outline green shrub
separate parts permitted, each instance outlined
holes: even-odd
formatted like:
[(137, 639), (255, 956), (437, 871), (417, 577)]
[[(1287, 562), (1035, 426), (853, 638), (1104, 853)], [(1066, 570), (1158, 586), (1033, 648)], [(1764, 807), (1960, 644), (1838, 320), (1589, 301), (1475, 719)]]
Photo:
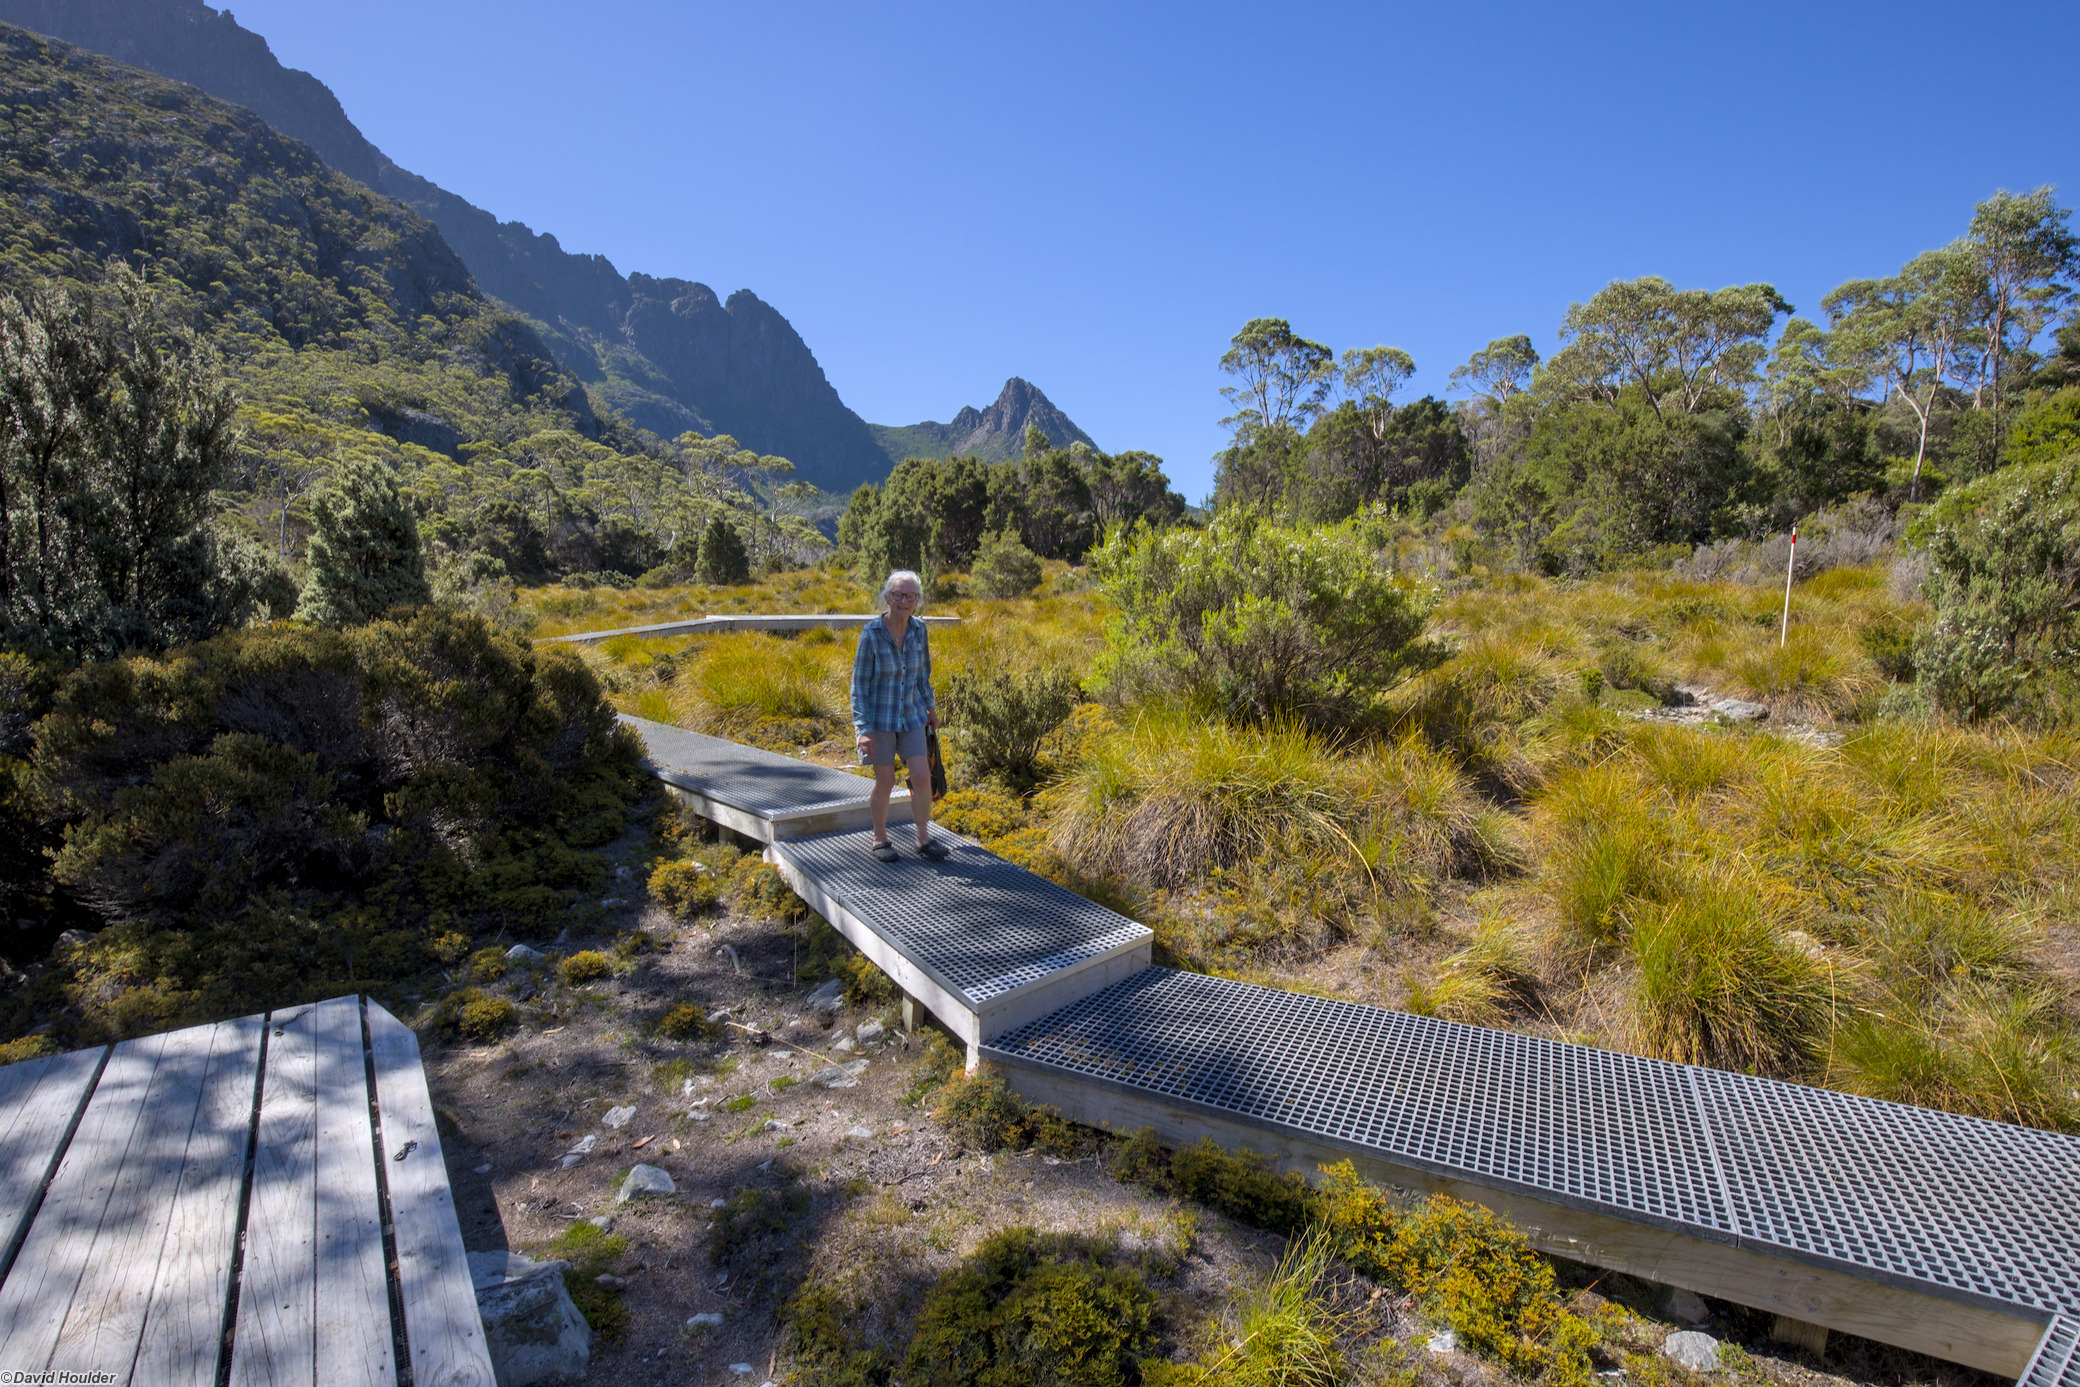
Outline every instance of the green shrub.
[(615, 941), (613, 947), (614, 957), (625, 962), (656, 950), (658, 943), (656, 937), (646, 930), (634, 929), (621, 934)]
[(992, 673), (956, 672), (949, 677), (945, 708), (950, 731), (973, 770), (983, 775), (1000, 775), (1016, 787), (1028, 788), (1042, 776), (1042, 743), (1068, 716), (1082, 696), (1075, 676), (1059, 668), (1029, 671), (1002, 670)]
[(571, 955), (559, 965), (559, 976), (566, 985), (577, 986), (596, 981), (609, 975), (613, 966), (606, 955), (593, 950), (584, 950)]
[(512, 1029), (519, 1019), (517, 1009), (511, 1001), (503, 998), (483, 997), (465, 1004), (458, 1013), (458, 1027), (465, 1036), (480, 1041), (490, 1041), (500, 1038)]
[(1583, 1387), (1591, 1380), (1587, 1351), (1596, 1336), (1586, 1323), (1564, 1310), (1552, 1265), (1533, 1251), (1522, 1233), (1487, 1210), (1439, 1194), (1400, 1221), (1379, 1268), (1386, 1283), (1412, 1294), (1426, 1314), (1451, 1326), (1471, 1350), (1497, 1359), (1518, 1372)]
[(900, 1360), (898, 1354), (873, 1330), (862, 1307), (831, 1283), (806, 1282), (782, 1309), (780, 1318), (797, 1380), (817, 1383), (821, 1387), (885, 1387)]
[(986, 1064), (970, 1072), (954, 1072), (942, 1083), (933, 1112), (934, 1118), (954, 1132), (965, 1144), (985, 1152), (1034, 1145), (1053, 1154), (1072, 1155), (1087, 1146), (1086, 1135), (1062, 1119), (1053, 1108), (1031, 1106), (1011, 1091), (1000, 1073)]
[(1428, 593), (1402, 585), (1378, 554), (1378, 536), (1363, 522), (1289, 529), (1237, 508), (1228, 508), (1206, 530), (1118, 530), (1091, 555), (1090, 567), (1120, 611), (1098, 665), (1097, 682), (1117, 699), (1176, 699), (1196, 710), (1258, 721), (1284, 716), (1329, 728), (1347, 727), (1372, 715), (1377, 698), (1428, 653), (1417, 645), (1432, 601)]
[(658, 1022), (658, 1033), (671, 1040), (686, 1042), (707, 1038), (720, 1033), (722, 1028), (717, 1024), (709, 1020), (703, 1008), (692, 1002), (683, 1002), (669, 1009)]
[(635, 741), (617, 726), (590, 671), (567, 651), (533, 650), (478, 618), (430, 608), (404, 621), (377, 621), (342, 632), (286, 625), (250, 628), (166, 654), (83, 666), (70, 675), (37, 730), (36, 771), (62, 804), (71, 828), (52, 872), (107, 925), (67, 978), (124, 960), (90, 989), (69, 980), (78, 1043), (119, 1035), (129, 990), (148, 995), (155, 1020), (176, 1025), (412, 982), (437, 959), (432, 937), (541, 932), (567, 917), (567, 890), (591, 884), (603, 867), (589, 850), (623, 831), (631, 805), (648, 792)]
[(751, 575), (747, 548), (735, 529), (719, 513), (711, 517), (699, 538), (695, 568), (701, 582), (713, 586), (733, 586), (747, 582)]
[(1029, 827), (1032, 820), (1024, 805), (1013, 796), (990, 789), (952, 791), (933, 806), (933, 826), (973, 838), (987, 846)]
[(2033, 712), (2063, 684), (2068, 695), (2080, 644), (2080, 453), (2059, 460), (2011, 466), (1944, 496), (1913, 528), (1912, 535), (1926, 546), (1931, 564), (1925, 587), (1935, 615), (1916, 646), (1915, 664), (1941, 706), (1971, 719), (1991, 717), (2019, 704)]
[(1017, 1227), (994, 1235), (929, 1292), (904, 1362), (904, 1381), (914, 1387), (993, 1387), (997, 1384), (1046, 1383), (1066, 1387), (1124, 1387), (1138, 1378), (1137, 1361), (1153, 1347), (1157, 1299), (1136, 1270), (1106, 1266), (1107, 1247), (1087, 1239)]
[(1007, 530), (985, 535), (971, 566), (970, 577), (977, 593), (985, 598), (1005, 599), (1025, 597), (1041, 582), (1043, 567), (1041, 560), (1022, 543), (1015, 532)]
[(724, 887), (724, 895), (733, 908), (757, 918), (790, 922), (801, 920), (808, 912), (806, 904), (794, 892), (777, 868), (756, 856), (746, 854), (731, 870)]
[(690, 919), (701, 912), (712, 908), (719, 902), (721, 885), (715, 873), (704, 865), (688, 861), (661, 863), (648, 878), (649, 893), (668, 913), (681, 920)]
[(506, 951), (493, 945), (470, 954), (468, 962), (468, 973), (473, 980), (479, 982), (494, 982), (503, 978), (509, 970), (510, 962), (506, 956)]

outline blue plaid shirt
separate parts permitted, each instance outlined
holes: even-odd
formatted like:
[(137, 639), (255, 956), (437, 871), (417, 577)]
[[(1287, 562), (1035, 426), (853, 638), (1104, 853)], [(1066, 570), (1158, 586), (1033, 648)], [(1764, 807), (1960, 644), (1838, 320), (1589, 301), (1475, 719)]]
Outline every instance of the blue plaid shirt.
[(878, 616), (860, 631), (851, 687), (853, 721), (857, 732), (880, 730), (902, 732), (925, 723), (927, 712), (936, 708), (931, 682), (931, 660), (924, 622), (913, 616), (909, 621), (900, 650), (890, 636), (882, 618)]

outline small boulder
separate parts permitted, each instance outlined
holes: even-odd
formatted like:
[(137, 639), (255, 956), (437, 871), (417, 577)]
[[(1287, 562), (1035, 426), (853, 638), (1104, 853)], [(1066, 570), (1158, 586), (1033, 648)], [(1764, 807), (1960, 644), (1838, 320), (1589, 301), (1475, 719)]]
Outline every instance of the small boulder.
[(598, 1228), (602, 1231), (611, 1231), (614, 1221), (609, 1215), (594, 1215), (584, 1221)]
[(623, 1278), (607, 1273), (602, 1273), (594, 1278), (594, 1284), (603, 1290), (614, 1292), (624, 1291), (629, 1283)]
[(862, 1125), (849, 1128), (845, 1135), (850, 1138), (857, 1139), (869, 1139), (874, 1135), (873, 1131), (868, 1127)]
[(499, 1387), (541, 1387), (582, 1382), (588, 1373), (593, 1340), (592, 1329), (570, 1298), (562, 1275), (569, 1263), (558, 1261), (536, 1263), (520, 1254), (493, 1251), (467, 1254), (489, 1356)]
[(856, 1043), (849, 1037), (842, 1037), (831, 1046), (833, 1053), (847, 1053), (853, 1051)]
[(667, 1196), (676, 1194), (676, 1187), (670, 1175), (662, 1169), (653, 1165), (638, 1164), (632, 1168), (617, 1192), (616, 1203), (624, 1203), (636, 1198)]
[(827, 1088), (836, 1089), (857, 1086), (857, 1080), (843, 1068), (835, 1065), (818, 1072), (808, 1082)]
[(870, 1020), (859, 1025), (856, 1031), (857, 1042), (863, 1045), (880, 1040), (886, 1033), (886, 1027), (878, 1020)]
[(689, 1317), (686, 1323), (688, 1327), (695, 1328), (720, 1329), (725, 1319), (720, 1312), (703, 1312)]
[(1731, 722), (1748, 722), (1766, 720), (1770, 713), (1766, 705), (1742, 700), (1726, 699), (1712, 704), (1712, 712)]
[(604, 1126), (617, 1129), (626, 1125), (636, 1114), (637, 1110), (635, 1106), (611, 1107), (602, 1119)]
[(834, 978), (827, 981), (809, 994), (806, 1004), (810, 1010), (828, 1015), (837, 1012), (844, 1004), (842, 980)]
[(1719, 1340), (1708, 1334), (1691, 1329), (1670, 1334), (1662, 1345), (1661, 1354), (1678, 1365), (1693, 1372), (1712, 1372), (1719, 1368)]
[(535, 961), (544, 957), (543, 953), (523, 943), (516, 943), (505, 954), (506, 960), (526, 963)]
[(1433, 1331), (1427, 1339), (1427, 1348), (1434, 1353), (1447, 1353), (1455, 1351), (1458, 1346), (1458, 1337), (1455, 1330), (1447, 1327)]
[(1701, 1297), (1687, 1289), (1670, 1287), (1660, 1301), (1660, 1310), (1666, 1316), (1694, 1325), (1703, 1325), (1711, 1320), (1711, 1312)]

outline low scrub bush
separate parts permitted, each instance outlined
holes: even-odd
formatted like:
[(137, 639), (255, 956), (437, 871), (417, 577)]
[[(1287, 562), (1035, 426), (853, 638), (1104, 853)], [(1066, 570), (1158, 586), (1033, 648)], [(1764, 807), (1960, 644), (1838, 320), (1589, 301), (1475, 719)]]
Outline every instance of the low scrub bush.
[(1122, 1387), (1138, 1378), (1137, 1363), (1153, 1346), (1158, 1300), (1137, 1270), (1108, 1264), (1113, 1248), (1091, 1239), (1015, 1227), (993, 1235), (928, 1293), (904, 1362), (903, 1379), (911, 1387), (994, 1387), (998, 1384), (1047, 1383), (1067, 1387)]
[(824, 1387), (885, 1387), (901, 1360), (899, 1351), (889, 1343), (869, 1309), (838, 1286), (825, 1281), (807, 1281), (783, 1307), (780, 1317), (787, 1351), (798, 1380)]
[[(406, 982), (437, 963), (457, 936), (540, 932), (567, 918), (566, 889), (590, 885), (603, 868), (591, 850), (620, 833), (646, 785), (633, 736), (618, 728), (592, 674), (568, 652), (531, 649), (477, 618), (433, 609), (340, 632), (283, 625), (247, 629), (164, 655), (82, 666), (65, 681), (36, 732), (35, 763), (48, 814), (68, 831), (52, 875), (107, 927), (66, 965), (60, 1025), (68, 1045), (118, 1036), (149, 1013), (156, 1029)], [(28, 1030), (34, 1013), (18, 1007), (5, 1025)], [(122, 996), (135, 990), (149, 1003), (134, 1014)]]
[(1012, 795), (985, 788), (950, 792), (934, 806), (932, 816), (935, 827), (970, 837), (988, 846), (1030, 827), (1033, 820), (1024, 804)]
[(809, 913), (806, 904), (792, 889), (777, 868), (755, 855), (747, 854), (739, 858), (730, 871), (722, 889), (723, 897), (733, 909), (757, 918), (787, 922), (799, 921)]
[(1249, 1151), (1230, 1152), (1207, 1137), (1197, 1145), (1173, 1152), (1163, 1148), (1152, 1129), (1145, 1129), (1114, 1149), (1110, 1165), (1117, 1178), (1144, 1186), (1157, 1193), (1178, 1194), (1246, 1222), (1288, 1233), (1305, 1225), (1312, 1213), (1309, 1190), (1302, 1176), (1272, 1172), (1261, 1156)]
[(653, 898), (674, 918), (688, 920), (716, 905), (720, 899), (721, 885), (716, 873), (704, 864), (688, 861), (667, 861), (655, 867), (648, 880), (648, 888)]
[(503, 949), (493, 946), (476, 951), (470, 955), (467, 970), (470, 977), (477, 982), (494, 982), (503, 978), (509, 970), (510, 964)]
[(1384, 538), (1370, 520), (1294, 529), (1234, 508), (1223, 510), (1207, 529), (1117, 530), (1090, 558), (1089, 566), (1120, 612), (1097, 667), (1096, 683), (1119, 701), (1171, 700), (1198, 712), (1258, 722), (1282, 718), (1333, 730), (1368, 721), (1380, 695), (1431, 656), (1420, 638), (1434, 596), (1399, 580), (1379, 555)]
[(1000, 1073), (985, 1064), (970, 1072), (950, 1073), (936, 1095), (932, 1116), (968, 1145), (984, 1152), (1035, 1146), (1052, 1154), (1068, 1156), (1088, 1147), (1087, 1134), (1063, 1120), (1054, 1109), (1030, 1105), (1011, 1091)]
[(944, 708), (950, 731), (970, 771), (981, 776), (998, 776), (1017, 789), (1029, 789), (1041, 779), (1047, 767), (1042, 755), (1043, 744), (1077, 705), (1082, 693), (1074, 676), (1058, 668), (1027, 671), (1003, 670), (974, 673), (955, 672), (949, 677)]
[(1455, 756), (1466, 770), (1520, 791), (1536, 782), (1538, 771), (1522, 750), (1522, 725), (1545, 710), (1566, 686), (1567, 677), (1561, 663), (1541, 647), (1490, 636), (1473, 640), (1439, 666), (1419, 675), (1393, 694), (1391, 705), (1397, 729), (1418, 731), (1432, 746)]
[(566, 985), (577, 986), (596, 981), (609, 975), (612, 970), (612, 962), (605, 954), (592, 950), (584, 950), (571, 955), (559, 964), (559, 976)]
[(657, 1032), (669, 1040), (688, 1042), (708, 1038), (720, 1033), (722, 1028), (708, 1018), (703, 1008), (692, 1002), (683, 1002), (672, 1007), (659, 1019)]
[(2014, 713), (2036, 721), (2057, 722), (2070, 717), (2075, 707), (2076, 649), (2080, 649), (2080, 454), (2069, 453), (2060, 459), (2007, 467), (1943, 497), (1911, 532), (1926, 549), (1930, 565), (1925, 585), (1934, 613), (1916, 646), (1915, 664), (1940, 706), (1970, 720)]
[(1144, 1364), (1143, 1387), (1338, 1387), (1350, 1380), (1351, 1362), (1345, 1347), (1357, 1328), (1358, 1314), (1340, 1304), (1328, 1240), (1317, 1235), (1293, 1239), (1272, 1271), (1260, 1281), (1248, 1281), (1231, 1296), (1226, 1315), (1227, 1344), (1195, 1364), (1155, 1362)]
[(1439, 1194), (1399, 1220), (1375, 1269), (1361, 1265), (1359, 1269), (1415, 1297), (1426, 1316), (1451, 1326), (1470, 1350), (1498, 1360), (1518, 1373), (1550, 1382), (1585, 1387), (1591, 1380), (1588, 1350), (1596, 1338), (1593, 1328), (1564, 1309), (1552, 1265), (1531, 1249), (1523, 1233), (1486, 1210)]

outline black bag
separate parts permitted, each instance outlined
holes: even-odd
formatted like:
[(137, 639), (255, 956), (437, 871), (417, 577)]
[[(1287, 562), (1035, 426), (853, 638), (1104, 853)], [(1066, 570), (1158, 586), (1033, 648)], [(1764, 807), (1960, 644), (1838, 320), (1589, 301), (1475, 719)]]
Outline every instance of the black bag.
[(927, 748), (932, 800), (936, 803), (945, 796), (948, 790), (948, 783), (936, 729), (927, 728)]

